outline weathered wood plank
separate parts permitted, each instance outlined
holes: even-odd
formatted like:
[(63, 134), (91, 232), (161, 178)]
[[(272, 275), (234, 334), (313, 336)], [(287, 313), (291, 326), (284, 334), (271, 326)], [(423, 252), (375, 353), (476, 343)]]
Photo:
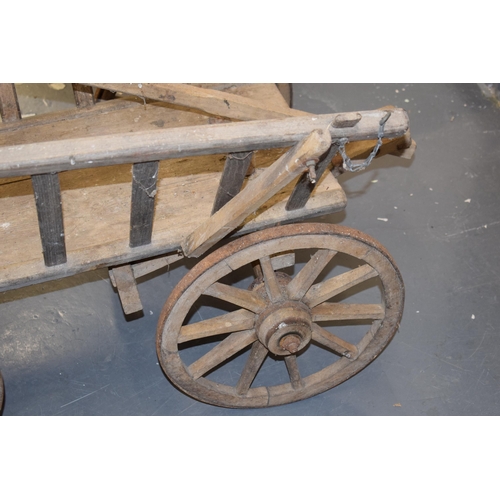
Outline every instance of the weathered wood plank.
[[(286, 210), (295, 210), (304, 207), (312, 192), (315, 186), (316, 182), (311, 181), (310, 174), (306, 171), (299, 179), (290, 197), (286, 206)], [(315, 170), (316, 179), (320, 179), (324, 172), (330, 165), (331, 161), (338, 151), (338, 146), (332, 145), (326, 155), (317, 163)]]
[(21, 120), (21, 112), (19, 107), (15, 85), (11, 83), (0, 83), (0, 114), (3, 123), (7, 123), (14, 122)]
[(83, 85), (77, 83), (73, 83), (72, 85), (74, 97), (77, 108), (83, 108), (93, 106), (95, 102), (94, 99), (92, 87)]
[(289, 183), (303, 171), (306, 160), (319, 156), (330, 146), (330, 137), (327, 131), (316, 130), (285, 154), (263, 173), (255, 179), (247, 184), (246, 188), (230, 201), (207, 221), (198, 227), (186, 240), (183, 245), (183, 250), (186, 256), (198, 257), (214, 244), (237, 227), (244, 219), (266, 201)]
[[(66, 140), (0, 147), (0, 177), (16, 176), (127, 163), (154, 161), (162, 159), (223, 153), (275, 148), (292, 146), (309, 135), (314, 130), (325, 130), (332, 122), (336, 114), (307, 117), (296, 117), (273, 120), (217, 124), (145, 131)], [(347, 137), (352, 141), (377, 138), (380, 119), (385, 115), (385, 111), (372, 111), (360, 112), (362, 120), (350, 129), (328, 128), (332, 139)], [(408, 116), (403, 109), (395, 109), (385, 126), (385, 137), (393, 137), (403, 135), (409, 127)]]
[(153, 224), (154, 209), (157, 189), (157, 183), (159, 162), (134, 163), (132, 170), (132, 190), (131, 211), (130, 234), (130, 247), (136, 247), (151, 243)]
[(31, 177), (35, 197), (40, 235), (43, 251), (45, 266), (55, 266), (67, 262), (61, 196), (58, 174), (40, 174)]
[[(157, 101), (148, 103), (145, 107), (142, 99), (132, 96), (105, 101), (96, 102), (94, 106), (83, 108), (72, 108), (61, 111), (42, 114), (15, 122), (7, 123), (0, 123), (0, 145), (22, 144), (36, 142), (44, 142), (69, 138), (75, 138), (134, 132), (141, 130), (153, 130), (159, 128), (168, 128), (194, 125), (209, 124), (213, 118), (209, 115), (177, 109), (170, 104)], [(229, 84), (227, 91), (239, 95), (263, 102), (269, 102), (286, 107), (279, 92), (274, 84)]]
[(140, 298), (135, 279), (131, 265), (125, 265), (116, 267), (110, 270), (110, 275), (112, 274), (113, 279), (118, 292), (124, 313), (128, 315), (142, 311), (143, 307)]
[[(94, 177), (81, 179), (80, 184), (66, 183), (76, 172), (60, 173), (64, 211), (65, 238), (68, 256), (68, 265), (51, 267), (44, 266), (37, 219), (35, 202), (30, 179), (10, 185), (0, 186), (0, 254), (0, 291), (73, 275), (101, 267), (109, 267), (149, 258), (180, 250), (182, 241), (201, 224), (209, 219), (215, 195), (220, 179), (220, 172), (210, 172), (210, 167), (206, 162), (206, 173), (188, 176), (171, 176), (173, 160), (160, 167), (160, 176), (154, 222), (154, 237), (151, 244), (133, 248), (129, 247), (130, 225), (130, 166), (116, 167), (118, 171), (124, 170), (114, 182), (111, 177), (105, 185), (99, 185)], [(260, 207), (256, 213), (249, 216), (234, 234), (241, 235), (281, 223), (298, 221), (343, 210), (346, 205), (346, 196), (338, 182), (328, 171), (304, 208), (291, 212), (285, 210), (286, 201), (293, 187), (289, 185)], [(198, 167), (203, 158), (182, 161), (176, 168), (184, 168), (191, 172), (190, 162)], [(135, 278), (143, 273), (143, 266), (149, 268), (148, 263), (133, 265)], [(100, 168), (81, 171), (88, 174), (99, 173)], [(159, 264), (167, 264), (174, 261), (167, 257)], [(262, 170), (258, 169), (253, 176), (261, 175)], [(175, 203), (175, 212), (168, 201)], [(180, 256), (174, 254), (175, 261)]]
[(212, 211), (212, 215), (216, 212), (239, 193), (243, 184), (245, 177), (247, 173), (253, 156), (253, 152), (244, 152), (242, 153), (231, 153), (227, 155), (224, 168)]
[(165, 267), (184, 258), (183, 254), (175, 253), (177, 254), (163, 256), (142, 262), (136, 263), (131, 265), (135, 279), (154, 272)]
[(302, 111), (286, 108), (263, 102), (216, 90), (197, 87), (192, 85), (155, 83), (142, 84), (92, 83), (91, 85), (101, 88), (145, 98), (158, 100), (223, 117), (239, 120), (250, 120), (277, 119), (292, 116), (307, 116), (311, 114)]

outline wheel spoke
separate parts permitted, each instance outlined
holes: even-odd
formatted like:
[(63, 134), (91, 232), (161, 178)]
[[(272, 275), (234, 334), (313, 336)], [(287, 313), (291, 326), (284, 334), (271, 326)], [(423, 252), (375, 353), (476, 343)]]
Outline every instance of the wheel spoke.
[(356, 304), (334, 303), (326, 302), (317, 306), (312, 309), (313, 321), (335, 321), (354, 320), (383, 319), (385, 315), (385, 311), (383, 306), (379, 304)]
[(213, 283), (203, 294), (218, 298), (249, 310), (255, 313), (261, 312), (266, 306), (266, 302), (257, 294), (251, 291), (238, 288), (219, 283)]
[(269, 256), (267, 256), (259, 259), (264, 279), (266, 289), (269, 297), (272, 302), (278, 302), (282, 297), (282, 293), (275, 274), (273, 268), (271, 260)]
[(267, 355), (268, 351), (260, 341), (255, 341), (253, 345), (248, 359), (242, 372), (236, 388), (236, 392), (241, 395), (243, 395), (247, 393), (250, 387), (265, 359)]
[(324, 249), (319, 249), (288, 285), (287, 288), (289, 299), (294, 300), (301, 300), (319, 275), (337, 252), (332, 250)]
[(332, 350), (338, 354), (349, 359), (355, 359), (358, 354), (358, 350), (356, 346), (350, 343), (345, 341), (316, 324), (313, 324), (312, 339), (321, 345)]
[(189, 341), (213, 336), (226, 333), (247, 330), (253, 328), (255, 320), (255, 315), (251, 312), (244, 309), (241, 309), (236, 311), (188, 325), (181, 327), (178, 339), (179, 344)]
[(207, 353), (189, 366), (188, 369), (194, 379), (198, 379), (212, 369), (216, 367), (246, 347), (257, 339), (257, 337), (254, 329), (237, 332), (230, 335)]
[(296, 357), (295, 355), (285, 356), (285, 362), (289, 375), (291, 383), (293, 389), (297, 390), (303, 387), (304, 383), (301, 377), (298, 366)]
[(259, 261), (255, 261), (251, 263), (252, 267), (253, 273), (257, 280), (262, 280), (263, 278), (262, 269), (260, 264)]
[(331, 278), (325, 282), (312, 286), (306, 294), (303, 301), (310, 307), (314, 307), (319, 304), (335, 296), (352, 287), (378, 275), (377, 271), (367, 264), (364, 265), (335, 277)]

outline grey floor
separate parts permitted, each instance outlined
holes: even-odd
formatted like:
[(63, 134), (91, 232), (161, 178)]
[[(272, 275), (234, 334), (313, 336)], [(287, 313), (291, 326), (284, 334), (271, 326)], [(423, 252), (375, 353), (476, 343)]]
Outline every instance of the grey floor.
[[(413, 161), (389, 157), (378, 158), (365, 172), (345, 175), (339, 179), (348, 196), (347, 211), (321, 218), (325, 222), (341, 223), (368, 233), (388, 248), (401, 270), (406, 286), (406, 306), (400, 330), (382, 355), (359, 374), (334, 389), (301, 402), (260, 410), (232, 410), (211, 406), (191, 399), (172, 386), (161, 370), (155, 352), (155, 331), (159, 313), (171, 290), (194, 263), (185, 260), (139, 285), (146, 314), (141, 318), (127, 322), (104, 269), (58, 281), (0, 294), (0, 368), (4, 376), (6, 393), (3, 415), (500, 415), (500, 320), (499, 293), (500, 261), (498, 249), (500, 242), (500, 108), (474, 84), (294, 84), (294, 108), (319, 113), (373, 109), (389, 104), (407, 108), (418, 149)], [(39, 101), (32, 106), (52, 107), (51, 100)], [(26, 87), (26, 107), (30, 106), (29, 91)]]

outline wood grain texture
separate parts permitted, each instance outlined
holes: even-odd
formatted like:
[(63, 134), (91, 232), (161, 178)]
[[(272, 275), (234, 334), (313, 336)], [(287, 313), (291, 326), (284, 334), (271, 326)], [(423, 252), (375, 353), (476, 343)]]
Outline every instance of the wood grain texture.
[(304, 297), (304, 302), (311, 308), (330, 299), (346, 290), (371, 278), (377, 276), (377, 271), (368, 264), (365, 264), (352, 270), (331, 278), (324, 282), (312, 286)]
[(133, 314), (143, 310), (133, 271), (131, 265), (125, 265), (116, 267), (109, 271), (112, 273), (114, 282), (117, 289), (124, 313), (127, 315)]
[(7, 123), (14, 122), (21, 120), (21, 112), (19, 107), (15, 85), (11, 83), (0, 83), (0, 114), (3, 123)]
[(206, 222), (198, 227), (186, 240), (183, 244), (183, 250), (186, 256), (198, 257), (214, 244), (237, 227), (243, 220), (271, 197), (288, 184), (304, 170), (305, 161), (313, 157), (320, 156), (330, 145), (329, 131), (316, 130), (279, 159), (260, 176), (249, 183), (243, 191), (230, 201)]
[[(41, 144), (33, 143), (0, 147), (0, 177), (17, 176), (118, 164), (153, 161), (164, 159), (213, 154), (225, 154), (229, 151), (238, 152), (291, 146), (304, 139), (314, 130), (326, 130), (336, 115), (319, 115), (310, 117), (296, 117), (273, 120), (217, 124), (142, 131), (137, 132), (52, 141)], [(346, 137), (351, 141), (373, 139), (377, 137), (380, 119), (386, 115), (384, 111), (372, 111), (360, 112), (362, 119), (354, 127), (347, 129), (329, 128), (331, 139)], [(403, 109), (395, 109), (385, 125), (385, 137), (395, 137), (403, 135), (408, 130), (408, 116)]]
[(203, 338), (206, 338), (232, 332), (236, 332), (253, 328), (255, 316), (252, 312), (244, 309), (239, 310), (212, 318), (200, 321), (192, 324), (186, 325), (182, 327), (179, 336), (179, 343), (182, 343)]
[(58, 174), (40, 174), (31, 177), (35, 198), (39, 227), (45, 265), (52, 266), (63, 264), (67, 261), (64, 230), (61, 195)]
[(132, 84), (92, 83), (91, 85), (116, 92), (121, 92), (143, 98), (147, 98), (162, 101), (222, 117), (239, 120), (253, 120), (276, 119), (292, 116), (308, 116), (309, 113), (268, 103), (264, 103), (244, 97), (230, 94), (217, 90), (202, 88), (185, 84), (168, 84), (162, 83), (144, 84), (130, 83)]
[[(16, 123), (0, 123), (0, 146), (18, 144), (25, 144), (35, 142), (46, 142), (55, 140), (116, 134), (185, 126), (207, 124), (214, 122), (214, 118), (209, 115), (189, 111), (168, 103), (148, 101), (145, 106), (142, 99), (132, 96), (128, 96), (102, 102), (97, 102), (94, 106), (83, 108), (74, 108), (30, 117)], [(251, 84), (237, 85), (229, 84), (225, 91), (262, 102), (287, 107), (282, 101), (281, 95), (274, 84)]]
[[(68, 258), (67, 265), (48, 268), (44, 265), (37, 220), (35, 201), (30, 179), (0, 186), (0, 291), (72, 275), (88, 270), (137, 261), (179, 250), (184, 239), (210, 217), (213, 202), (220, 180), (223, 158), (204, 157), (200, 158), (167, 161), (160, 164), (157, 198), (153, 224), (155, 228), (151, 244), (134, 248), (129, 247), (131, 186), (130, 179), (131, 166), (127, 165), (60, 174), (64, 215), (65, 236)], [(235, 234), (243, 234), (281, 223), (301, 220), (342, 210), (346, 205), (345, 194), (335, 178), (327, 171), (304, 208), (293, 212), (285, 211), (285, 205), (292, 187), (288, 186), (280, 191), (241, 224)], [(266, 171), (260, 168), (252, 175), (256, 178)], [(273, 158), (265, 156), (263, 165), (268, 164)], [(192, 174), (185, 176), (177, 175), (183, 170)], [(99, 183), (101, 175), (106, 183)]]
[(72, 85), (75, 102), (77, 108), (83, 108), (91, 106), (95, 103), (93, 94), (93, 90), (91, 86), (87, 86), (76, 83), (77, 84), (73, 83)]

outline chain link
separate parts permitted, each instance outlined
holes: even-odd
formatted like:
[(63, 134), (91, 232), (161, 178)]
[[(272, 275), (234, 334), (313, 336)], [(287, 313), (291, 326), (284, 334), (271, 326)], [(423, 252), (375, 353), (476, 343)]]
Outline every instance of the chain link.
[(373, 159), (377, 154), (382, 144), (382, 139), (383, 137), (385, 124), (388, 120), (391, 115), (391, 111), (386, 111), (386, 115), (380, 120), (379, 124), (378, 139), (376, 144), (374, 148), (366, 160), (362, 161), (352, 161), (347, 155), (345, 149), (345, 145), (350, 141), (346, 138), (339, 139), (337, 143), (339, 147), (339, 151), (343, 159), (344, 164), (343, 168), (351, 172), (355, 172), (363, 170), (370, 165)]

